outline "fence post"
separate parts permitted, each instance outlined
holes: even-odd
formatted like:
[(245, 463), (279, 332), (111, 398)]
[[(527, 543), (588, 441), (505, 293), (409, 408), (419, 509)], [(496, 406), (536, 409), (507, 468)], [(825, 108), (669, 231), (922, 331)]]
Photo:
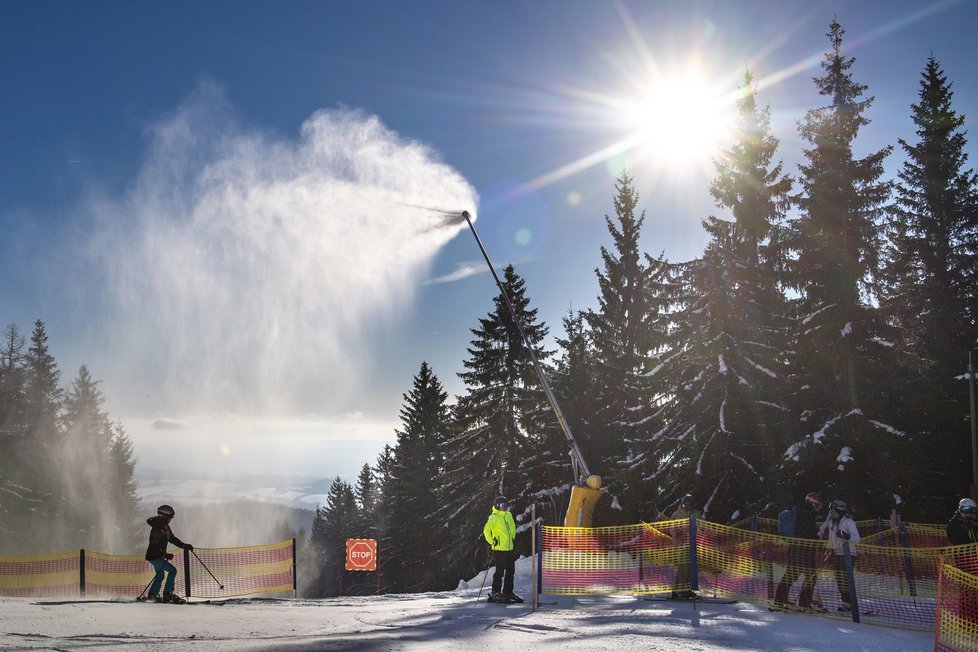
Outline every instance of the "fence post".
[(542, 571), (544, 558), (544, 554), (542, 542), (543, 541), (542, 532), (542, 518), (541, 522), (534, 525), (537, 529), (537, 542), (538, 562), (536, 571), (537, 573), (537, 594), (538, 596), (542, 594), (543, 576)]
[(190, 561), (190, 553), (188, 549), (184, 548), (183, 551), (184, 573), (185, 589), (185, 594), (186, 598), (192, 597), (191, 596)]
[(292, 539), (292, 572), (294, 600), (297, 598), (297, 550), (296, 539), (294, 536)]
[(79, 581), (80, 595), (84, 596), (86, 592), (85, 562), (85, 549), (80, 549), (79, 562)]
[(937, 592), (936, 599), (935, 634), (935, 642), (934, 649), (936, 652), (939, 648), (940, 637), (942, 592), (944, 559), (944, 555), (940, 554), (938, 560)]
[(850, 596), (850, 604), (853, 623), (860, 623), (858, 599), (855, 582), (854, 569), (854, 562), (848, 541), (843, 541), (844, 565), (846, 573), (846, 578)]
[(536, 529), (536, 504), (534, 501), (531, 505), (531, 545), (530, 552), (531, 574), (531, 611), (536, 611), (537, 607), (537, 585), (536, 565), (540, 559), (536, 555), (537, 532)]
[(751, 531), (756, 533), (758, 524), (758, 518), (756, 514), (751, 516), (749, 520)]
[(695, 591), (699, 589), (698, 582), (698, 569), (696, 549), (697, 549), (697, 533), (696, 516), (694, 512), (690, 517), (689, 530), (689, 561), (691, 591)]
[(904, 524), (900, 524), (898, 532), (899, 541), (902, 548), (904, 548), (904, 560), (907, 577), (908, 589), (909, 593), (912, 597), (916, 597), (917, 595), (912, 558), (909, 551), (910, 547), (908, 534)]

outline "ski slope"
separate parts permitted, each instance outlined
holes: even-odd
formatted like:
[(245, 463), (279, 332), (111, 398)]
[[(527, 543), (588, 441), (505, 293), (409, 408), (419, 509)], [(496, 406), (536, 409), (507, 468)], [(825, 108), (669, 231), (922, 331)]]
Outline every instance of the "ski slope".
[[(108, 649), (229, 651), (248, 650), (447, 650), (521, 652), (525, 650), (703, 651), (707, 650), (752, 651), (916, 651), (933, 649), (933, 633), (904, 631), (825, 618), (769, 612), (766, 608), (745, 603), (711, 604), (643, 600), (633, 596), (585, 597), (542, 596), (541, 608), (533, 613), (529, 605), (494, 605), (477, 598), (483, 574), (448, 592), (302, 600), (246, 598), (184, 605), (125, 602), (11, 598), (0, 598), (0, 650), (58, 649), (63, 650)], [(529, 561), (521, 558), (517, 573), (517, 592), (530, 598)]]

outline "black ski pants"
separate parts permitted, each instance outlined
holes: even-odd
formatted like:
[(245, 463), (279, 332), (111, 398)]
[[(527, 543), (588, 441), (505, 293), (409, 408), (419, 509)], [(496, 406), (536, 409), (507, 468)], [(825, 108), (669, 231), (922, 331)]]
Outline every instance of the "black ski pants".
[(493, 561), (495, 565), (495, 569), (492, 581), (492, 593), (498, 593), (509, 594), (513, 592), (514, 584), (515, 565), (516, 555), (515, 551), (511, 551), (493, 550)]

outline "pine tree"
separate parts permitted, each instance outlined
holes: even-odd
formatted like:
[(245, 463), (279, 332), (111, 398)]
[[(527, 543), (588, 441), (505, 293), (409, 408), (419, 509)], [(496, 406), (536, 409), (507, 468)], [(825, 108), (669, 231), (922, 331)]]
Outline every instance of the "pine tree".
[(22, 528), (36, 516), (31, 510), (42, 497), (33, 494), (30, 477), (24, 473), (34, 440), (28, 436), (25, 411), (26, 404), (25, 395), (26, 389), (24, 339), (15, 323), (4, 328), (2, 347), (0, 351), (0, 512), (2, 519), (0, 526), (0, 550), (9, 552), (19, 550), (25, 537)]
[[(537, 479), (528, 473), (524, 461), (537, 459), (543, 448), (544, 420), (552, 418), (529, 353), (501, 293), (494, 299), (494, 310), (472, 331), (475, 336), (468, 349), (469, 358), (463, 362), (465, 369), (459, 376), (466, 384), (467, 393), (459, 398), (454, 417), (458, 434), (446, 443), (444, 499), (437, 516), (444, 529), (436, 534), (439, 558), (453, 571), (473, 574), (485, 566), (485, 543), (482, 536), (482, 528), (497, 494), (508, 496), (518, 528), (526, 518), (534, 493), (543, 490)], [(538, 359), (543, 364), (550, 355), (539, 348), (547, 333), (546, 325), (536, 322), (536, 309), (530, 309), (524, 282), (510, 265), (504, 271), (503, 287)], [(529, 542), (517, 538), (517, 545), (525, 551)]]
[(354, 488), (337, 476), (331, 485), (324, 504), (317, 507), (317, 513), (313, 523), (310, 545), (316, 558), (318, 574), (313, 592), (317, 597), (341, 595), (353, 592), (357, 588), (349, 586), (352, 576), (345, 571), (346, 542), (347, 538), (357, 538), (352, 525), (358, 519), (358, 507)]
[(604, 216), (613, 243), (614, 251), (601, 247), (603, 270), (596, 270), (599, 286), (598, 309), (586, 313), (595, 355), (596, 384), (600, 392), (595, 413), (585, 440), (591, 450), (600, 449), (603, 457), (589, 462), (592, 472), (611, 478), (611, 489), (624, 497), (624, 518), (631, 522), (648, 516), (657, 497), (658, 487), (649, 480), (649, 469), (659, 462), (647, 453), (647, 441), (663, 426), (656, 405), (656, 398), (666, 393), (651, 372), (654, 357), (665, 345), (665, 323), (662, 317), (668, 303), (668, 267), (663, 260), (640, 254), (639, 239), (646, 212), (636, 213), (639, 197), (627, 172), (622, 172), (616, 183), (615, 218)]
[(854, 82), (850, 72), (855, 59), (842, 55), (844, 29), (833, 19), (828, 35), (832, 47), (821, 63), (825, 74), (814, 79), (821, 95), (830, 98), (827, 106), (809, 110), (799, 128), (801, 136), (812, 146), (803, 150), (808, 163), (800, 165), (802, 191), (796, 198), (800, 216), (792, 223), (789, 242), (796, 255), (789, 279), (801, 295), (797, 305), (794, 370), (795, 408), (800, 415), (802, 439), (792, 444), (785, 453), (782, 482), (787, 486), (822, 488), (831, 493), (838, 492), (864, 508), (888, 508), (899, 465), (893, 458), (897, 429), (885, 422), (892, 422), (892, 378), (895, 371), (888, 348), (896, 336), (885, 327), (871, 305), (878, 268), (880, 246), (878, 229), (891, 184), (882, 180), (883, 161), (893, 148), (887, 147), (860, 159), (853, 158), (852, 145), (860, 129), (870, 121), (863, 115), (874, 99), (862, 96), (867, 87)]
[(438, 588), (439, 568), (427, 562), (432, 543), (417, 532), (436, 531), (435, 516), (439, 506), (439, 490), (444, 462), (444, 445), (451, 432), (447, 396), (439, 380), (426, 362), (422, 362), (419, 372), (414, 378), (411, 391), (403, 395), (404, 403), (400, 411), (402, 427), (397, 433), (397, 445), (393, 452), (393, 460), (385, 497), (389, 513), (389, 533), (385, 538), (385, 554), (390, 570), (386, 573), (389, 590), (400, 592)]
[[(965, 366), (968, 351), (978, 340), (978, 216), (978, 176), (973, 169), (964, 170), (967, 160), (964, 117), (953, 110), (951, 85), (936, 58), (929, 57), (920, 84), (919, 102), (911, 107), (918, 140), (914, 145), (901, 138), (899, 142), (907, 156), (897, 176), (896, 199), (888, 223), (891, 244), (886, 261), (885, 286), (881, 303), (883, 311), (900, 329), (911, 365), (903, 375), (909, 381), (901, 388), (919, 446), (920, 461), (913, 476), (919, 491), (935, 490), (938, 495), (953, 496), (967, 487), (961, 480), (970, 476), (966, 457), (959, 452), (969, 448), (967, 389), (957, 377)], [(943, 445), (932, 445), (939, 439)]]
[(668, 488), (666, 506), (678, 501), (685, 493), (692, 493), (704, 508), (704, 515), (717, 521), (733, 520), (762, 508), (770, 498), (778, 452), (784, 449), (782, 434), (787, 409), (781, 401), (787, 343), (786, 306), (777, 286), (771, 234), (784, 218), (791, 183), (780, 163), (771, 164), (779, 142), (770, 134), (770, 108), (758, 109), (751, 73), (747, 71), (739, 104), (733, 145), (720, 154), (711, 191), (719, 207), (729, 209), (736, 221), (730, 223), (712, 216), (703, 223), (712, 240), (702, 259), (681, 267), (682, 289), (673, 319), (669, 356), (660, 372), (673, 389), (673, 399), (666, 408), (668, 424), (655, 448), (663, 460), (662, 479)]
[(114, 435), (110, 420), (102, 408), (104, 398), (96, 380), (91, 375), (86, 366), (82, 365), (67, 394), (65, 402), (65, 434), (58, 462), (54, 467), (62, 481), (61, 496), (64, 502), (66, 532), (65, 544), (74, 547), (114, 548), (116, 543), (112, 534), (116, 514), (112, 514), (115, 488), (112, 484), (107, 459), (111, 454)]

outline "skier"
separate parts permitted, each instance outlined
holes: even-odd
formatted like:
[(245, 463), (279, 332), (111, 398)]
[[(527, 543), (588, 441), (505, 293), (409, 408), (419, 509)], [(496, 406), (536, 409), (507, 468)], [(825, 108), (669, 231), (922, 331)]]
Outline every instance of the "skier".
[(512, 515), (508, 510), (508, 500), (504, 497), (499, 495), (494, 501), (492, 511), (484, 527), (484, 537), (491, 547), (495, 569), (493, 576), (491, 591), (488, 602), (523, 602), (523, 599), (513, 592), (515, 568), (515, 552), (514, 548), (516, 532), (515, 522)]
[(962, 545), (978, 543), (978, 522), (976, 522), (976, 502), (968, 497), (959, 501), (957, 510), (948, 523), (946, 529), (947, 537), (951, 545)]
[[(777, 606), (784, 607), (789, 603), (788, 599), (791, 587), (800, 575), (803, 581), (797, 604), (804, 609), (811, 609), (814, 590), (818, 573), (817, 551), (812, 543), (806, 541), (789, 544), (787, 566), (775, 592), (775, 602)], [(805, 496), (805, 500), (796, 510), (794, 526), (795, 530), (794, 537), (798, 539), (819, 540), (816, 518), (823, 505), (822, 496), (816, 492), (810, 492)]]
[(842, 602), (838, 609), (840, 611), (851, 611), (851, 599), (844, 557), (844, 543), (849, 542), (851, 557), (856, 557), (856, 550), (852, 547), (860, 541), (860, 536), (855, 522), (848, 514), (848, 508), (845, 502), (841, 500), (833, 500), (830, 505), (829, 516), (822, 525), (818, 533), (819, 539), (827, 541), (828, 552), (826, 559), (831, 561), (836, 582)]
[[(145, 559), (153, 566), (156, 574), (148, 590), (147, 599), (158, 602), (183, 603), (187, 601), (173, 593), (176, 575), (176, 567), (168, 561), (173, 559), (173, 554), (166, 551), (167, 543), (171, 543), (183, 549), (191, 551), (195, 549), (191, 544), (183, 542), (174, 535), (169, 525), (175, 514), (175, 510), (169, 505), (164, 504), (157, 509), (157, 516), (147, 519), (147, 523), (151, 528)], [(158, 596), (165, 573), (166, 577), (162, 598)]]
[[(679, 587), (690, 586), (690, 567), (688, 545), (688, 541), (681, 536), (676, 536), (676, 546), (685, 546), (684, 550), (677, 550), (677, 554), (680, 556), (677, 565), (677, 571), (671, 596), (675, 599), (694, 600), (701, 597), (689, 588), (683, 590)], [(698, 514), (693, 508), (693, 498), (692, 494), (686, 494), (681, 500), (678, 507), (672, 515), (672, 520), (686, 519), (691, 517), (694, 513)]]

